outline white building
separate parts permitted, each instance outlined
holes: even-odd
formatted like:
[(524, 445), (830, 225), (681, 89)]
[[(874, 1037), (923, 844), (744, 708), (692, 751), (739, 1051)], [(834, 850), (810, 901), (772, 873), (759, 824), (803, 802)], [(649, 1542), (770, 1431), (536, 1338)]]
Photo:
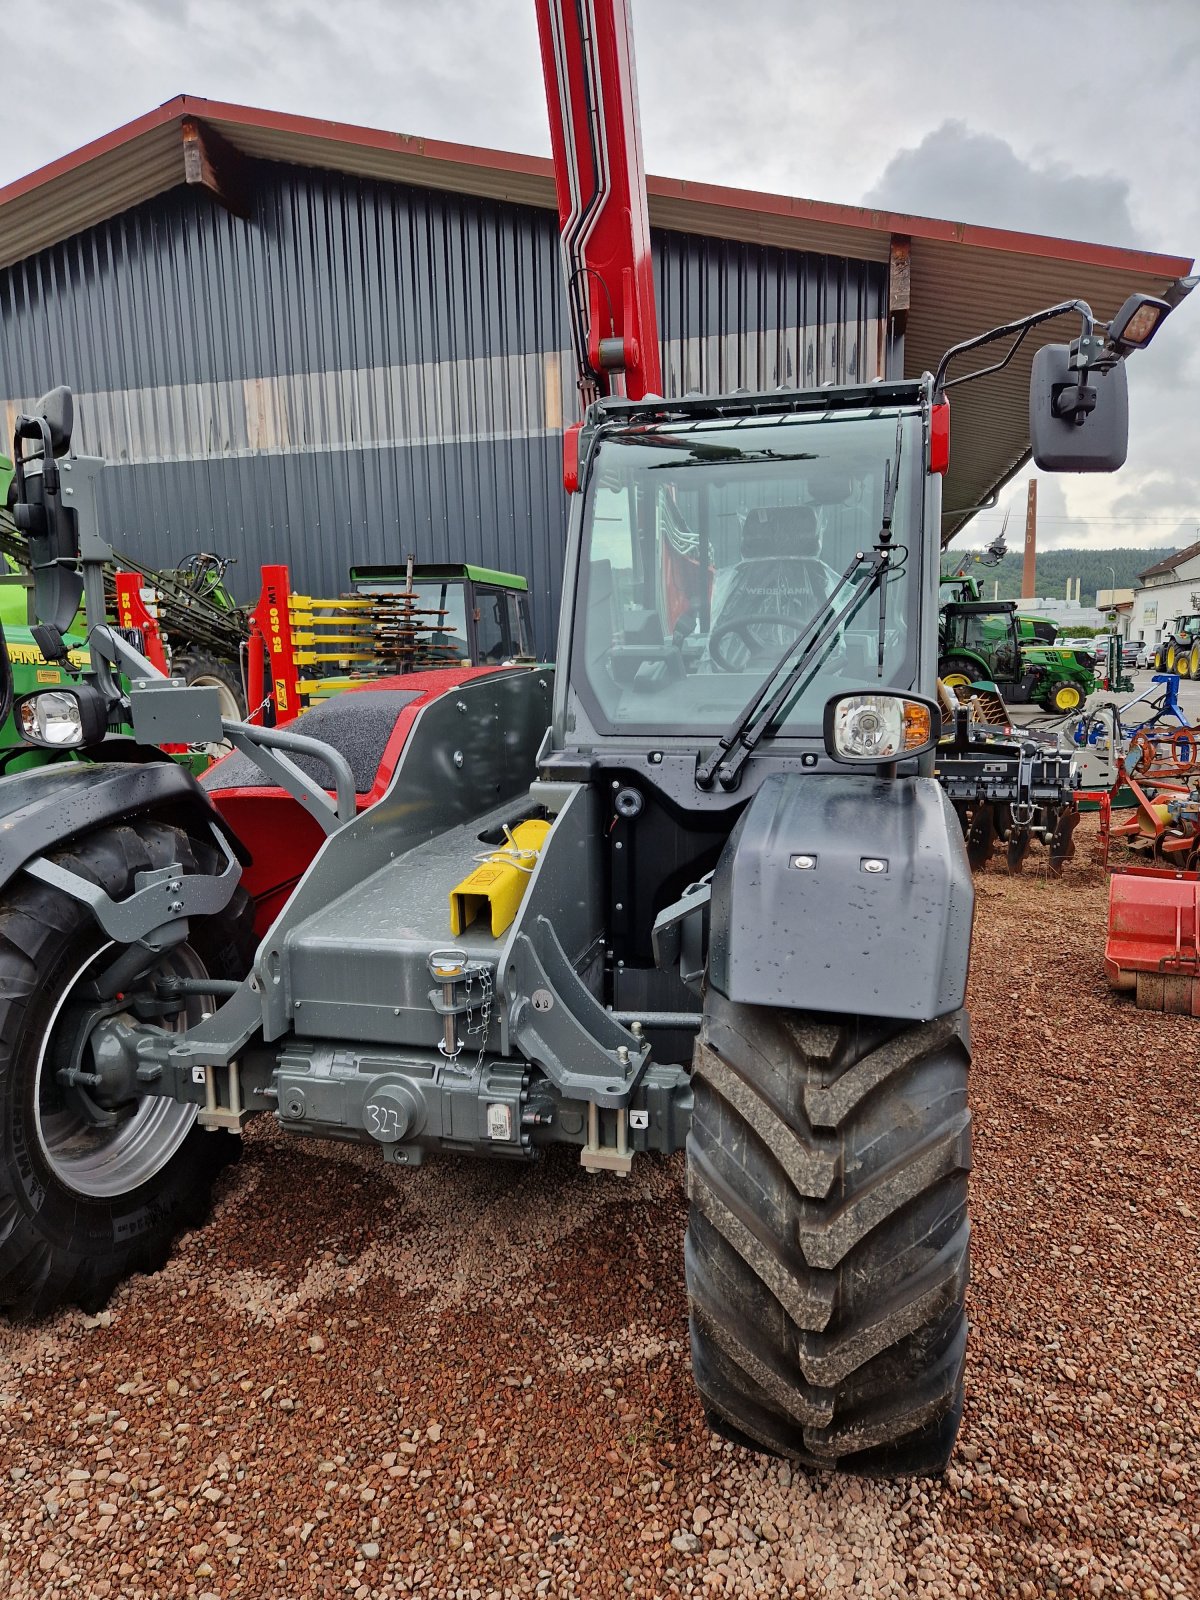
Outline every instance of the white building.
[(1040, 617), (1053, 622), (1060, 631), (1068, 633), (1077, 628), (1101, 628), (1105, 626), (1105, 615), (1095, 607), (1082, 605), (1078, 602), (1055, 597), (1027, 598), (1017, 600), (1017, 613), (1024, 616)]
[(1200, 613), (1200, 543), (1195, 543), (1138, 574), (1139, 582), (1134, 592), (1130, 637), (1154, 644), (1160, 640), (1166, 622), (1180, 615)]

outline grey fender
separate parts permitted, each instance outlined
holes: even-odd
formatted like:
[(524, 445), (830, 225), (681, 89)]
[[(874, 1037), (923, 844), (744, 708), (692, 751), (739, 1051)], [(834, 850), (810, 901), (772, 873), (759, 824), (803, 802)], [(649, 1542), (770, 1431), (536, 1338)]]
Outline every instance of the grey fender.
[(773, 775), (762, 784), (732, 832), (716, 868), (712, 886), (708, 981), (732, 1002), (832, 1013), (928, 1020), (956, 1011), (964, 1001), (974, 900), (962, 831), (949, 802), (935, 779), (799, 773)]
[(243, 864), (249, 859), (244, 848), (226, 826), (207, 795), (188, 771), (172, 760), (130, 763), (58, 763), (5, 776), (0, 783), (0, 889), (28, 862), (81, 835), (113, 823), (148, 815), (197, 831), (216, 825)]

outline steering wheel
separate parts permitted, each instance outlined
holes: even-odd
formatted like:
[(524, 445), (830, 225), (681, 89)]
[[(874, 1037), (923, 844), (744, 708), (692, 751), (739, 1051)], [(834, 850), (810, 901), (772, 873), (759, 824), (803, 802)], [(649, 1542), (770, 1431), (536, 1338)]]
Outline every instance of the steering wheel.
[[(809, 624), (784, 615), (755, 613), (723, 619), (711, 629), (708, 644), (709, 656), (718, 669), (729, 672), (746, 671), (755, 659), (775, 658), (782, 647), (765, 646), (760, 639), (755, 637), (752, 630), (764, 627), (783, 627), (798, 638), (807, 628)], [(749, 652), (750, 662), (737, 663), (728, 659), (724, 652), (725, 642), (731, 637), (739, 638)]]

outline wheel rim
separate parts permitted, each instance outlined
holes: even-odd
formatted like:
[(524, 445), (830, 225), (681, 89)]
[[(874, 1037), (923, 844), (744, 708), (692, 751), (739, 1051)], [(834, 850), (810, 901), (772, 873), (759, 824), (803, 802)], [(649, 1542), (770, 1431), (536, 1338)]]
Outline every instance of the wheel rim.
[[(215, 688), (218, 692), (221, 718), (226, 721), (242, 721), (242, 711), (235, 695), (226, 682), (219, 676), (201, 673), (188, 680), (189, 687), (201, 686)], [(229, 741), (224, 739), (219, 741), (209, 741), (204, 743), (202, 747), (212, 760), (217, 760), (230, 753), (233, 747)]]
[(1173, 645), (1168, 648), (1166, 655), (1166, 670), (1171, 671), (1176, 671), (1176, 660), (1177, 654), (1175, 646)]
[(971, 681), (965, 673), (955, 671), (942, 676), (943, 684), (951, 688), (958, 688), (968, 686)]
[(1082, 694), (1078, 687), (1073, 685), (1062, 685), (1054, 692), (1053, 701), (1056, 711), (1065, 712), (1077, 709), (1082, 702)]
[[(61, 992), (46, 1028), (38, 1057), (34, 1087), (34, 1121), (40, 1154), (59, 1182), (77, 1194), (94, 1199), (111, 1199), (130, 1193), (153, 1178), (176, 1153), (196, 1122), (197, 1107), (158, 1097), (143, 1099), (129, 1115), (112, 1127), (98, 1127), (67, 1102), (47, 1060), (60, 1017), (86, 975), (116, 945), (110, 940), (84, 962)], [(195, 953), (186, 945), (170, 952), (159, 968), (186, 977), (207, 977), (207, 972)], [(177, 1030), (181, 1016), (216, 1007), (212, 997), (196, 997), (163, 1026)]]

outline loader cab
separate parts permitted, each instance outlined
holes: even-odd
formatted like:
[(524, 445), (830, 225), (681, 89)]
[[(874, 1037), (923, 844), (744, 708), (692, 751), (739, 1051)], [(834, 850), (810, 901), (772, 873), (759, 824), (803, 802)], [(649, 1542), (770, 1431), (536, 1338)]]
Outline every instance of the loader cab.
[[(926, 528), (936, 528), (935, 490), (926, 469), (927, 394), (918, 383), (846, 391), (672, 403), (669, 409), (606, 401), (595, 407), (574, 515), (559, 651), (569, 668), (559, 676), (555, 737), (558, 747), (647, 745), (680, 752), (712, 746), (810, 622), (854, 601), (844, 623), (810, 662), (762, 751), (776, 757), (820, 759), (824, 705), (836, 691), (933, 687), (933, 609), (924, 600), (936, 584), (936, 547), (927, 550)], [(893, 540), (903, 554), (887, 572), (885, 605), (856, 556), (871, 550), (879, 537), (888, 477), (895, 477)]]

